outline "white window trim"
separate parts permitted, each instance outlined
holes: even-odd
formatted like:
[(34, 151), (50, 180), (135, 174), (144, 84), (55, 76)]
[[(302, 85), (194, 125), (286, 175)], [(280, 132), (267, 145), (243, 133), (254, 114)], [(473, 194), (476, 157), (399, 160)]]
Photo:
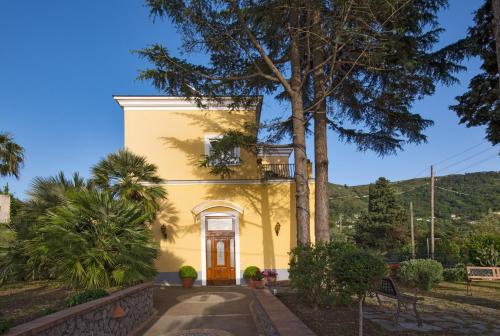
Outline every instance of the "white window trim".
[[(221, 134), (206, 134), (204, 138), (204, 151), (207, 157), (210, 153), (211, 145), (210, 140), (223, 138)], [(240, 165), (241, 157), (241, 152), (240, 147), (235, 147), (233, 153), (234, 151), (234, 155), (237, 160), (237, 162), (228, 164), (230, 166), (238, 166)]]
[(233, 218), (234, 222), (235, 242), (235, 270), (236, 286), (241, 284), (240, 257), (240, 250), (239, 227), (239, 219), (238, 212), (234, 211), (220, 212), (210, 212), (204, 211), (200, 213), (201, 237), (201, 276), (202, 286), (207, 286), (206, 265), (206, 238), (205, 219), (208, 217), (229, 217)]

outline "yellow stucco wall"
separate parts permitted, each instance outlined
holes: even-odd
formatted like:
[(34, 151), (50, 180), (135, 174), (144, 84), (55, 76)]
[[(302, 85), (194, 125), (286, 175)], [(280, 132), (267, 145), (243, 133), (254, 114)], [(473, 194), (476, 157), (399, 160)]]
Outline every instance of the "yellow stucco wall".
[[(230, 111), (195, 110), (191, 111), (124, 111), (125, 133), (125, 147), (146, 157), (149, 162), (156, 164), (159, 168), (160, 177), (167, 179), (208, 180), (216, 180), (221, 178), (209, 174), (208, 169), (199, 167), (199, 163), (205, 153), (205, 136), (218, 135), (229, 129), (235, 129), (243, 131), (246, 123), (255, 123), (255, 111)], [(234, 179), (247, 179), (258, 178), (255, 155), (242, 149), (241, 154), (242, 164), (230, 178)]]
[[(177, 272), (181, 265), (189, 264), (201, 272), (202, 259), (201, 246), (201, 229), (200, 216), (193, 216), (192, 209), (201, 203), (212, 200), (223, 200), (235, 203), (242, 207), (244, 212), (239, 215), (240, 267), (242, 272), (247, 266), (255, 265), (261, 268), (288, 269), (288, 253), (296, 243), (295, 204), (295, 185), (293, 180), (267, 182), (259, 180), (256, 154), (241, 150), (242, 163), (230, 178), (235, 183), (229, 184), (218, 176), (209, 175), (208, 169), (199, 167), (199, 162), (205, 153), (205, 136), (210, 135), (218, 135), (229, 129), (244, 130), (245, 124), (256, 122), (255, 111), (243, 111), (185, 110), (137, 109), (124, 111), (125, 136), (125, 147), (133, 152), (146, 157), (149, 162), (157, 165), (160, 177), (166, 180), (165, 187), (168, 193), (168, 198), (159, 214), (156, 222), (152, 224), (152, 232), (159, 243), (161, 252), (156, 264), (159, 272)], [(314, 183), (311, 182), (311, 240), (314, 232), (313, 214), (314, 204)], [(288, 163), (288, 157), (266, 157), (265, 162), (280, 163)], [(167, 239), (163, 237), (160, 227), (164, 223), (167, 227)], [(278, 221), (282, 227), (277, 237), (273, 229)], [(209, 211), (233, 211), (226, 208), (214, 208)]]
[[(201, 229), (200, 216), (194, 216), (191, 211), (195, 206), (208, 200), (226, 200), (237, 204), (243, 208), (244, 213), (239, 215), (240, 249), (240, 260), (241, 270), (252, 264), (262, 268), (287, 269), (289, 258), (288, 253), (296, 244), (295, 207), (294, 183), (289, 181), (264, 184), (213, 184), (167, 185), (168, 200), (152, 228), (155, 237), (160, 243), (161, 253), (156, 265), (159, 272), (176, 272), (181, 265), (188, 264), (201, 271)], [(160, 224), (166, 224), (168, 232), (167, 239), (163, 238), (160, 228)], [(218, 207), (208, 210), (212, 212), (225, 212), (233, 210), (226, 208)], [(281, 225), (279, 236), (276, 235), (274, 229), (277, 222)], [(311, 239), (313, 239), (314, 224), (311, 222)], [(312, 199), (311, 209), (315, 208)], [(315, 190), (310, 190), (313, 195)]]

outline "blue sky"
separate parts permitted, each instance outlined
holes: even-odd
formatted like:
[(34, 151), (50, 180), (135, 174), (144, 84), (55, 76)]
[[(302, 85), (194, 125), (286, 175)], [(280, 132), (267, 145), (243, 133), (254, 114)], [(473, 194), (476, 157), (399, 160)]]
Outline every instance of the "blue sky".
[[(123, 115), (112, 98), (112, 94), (159, 94), (149, 83), (136, 81), (137, 72), (148, 65), (129, 52), (159, 41), (173, 50), (180, 44), (174, 28), (164, 21), (152, 22), (141, 0), (73, 1), (53, 0), (48, 1), (11, 1), (2, 3), (0, 11), (0, 132), (8, 131), (14, 135), (16, 141), (26, 148), (26, 161), (19, 180), (1, 178), (0, 185), (7, 184), (21, 198), (34, 177), (54, 175), (61, 170), (69, 174), (76, 171), (88, 177), (89, 168), (107, 154), (123, 147)], [(439, 162), (465, 150), (470, 150), (437, 165), (437, 174), (490, 170), (500, 170), (500, 159), (495, 155), (498, 151), (484, 141), (484, 128), (468, 128), (458, 124), (458, 119), (447, 107), (455, 102), (453, 98), (464, 91), (470, 78), (478, 71), (479, 61), (473, 60), (466, 64), (470, 70), (460, 75), (461, 84), (447, 88), (439, 87), (436, 94), (416, 103), (413, 110), (435, 121), (435, 125), (426, 131), (429, 142), (419, 146), (409, 145), (396, 156), (381, 158), (371, 152), (361, 153), (356, 151), (354, 146), (339, 143), (333, 134), (329, 134), (330, 181), (348, 185), (369, 183), (382, 176), (395, 180), (424, 176), (430, 164)], [(440, 14), (441, 22), (446, 31), (442, 36), (442, 45), (464, 36), (479, 1), (451, 0), (451, 6)], [(265, 99), (263, 117), (285, 114), (289, 106), (275, 104), (271, 99)], [(312, 142), (309, 141), (309, 156), (312, 156)]]

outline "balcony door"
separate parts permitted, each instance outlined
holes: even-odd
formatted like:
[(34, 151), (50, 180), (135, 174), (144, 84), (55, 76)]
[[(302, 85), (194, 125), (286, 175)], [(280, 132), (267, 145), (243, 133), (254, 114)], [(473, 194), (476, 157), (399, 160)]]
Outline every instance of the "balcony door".
[(218, 216), (216, 217), (205, 217), (206, 254), (207, 280), (207, 285), (232, 285), (236, 284), (235, 269), (235, 225), (233, 217), (228, 217)]

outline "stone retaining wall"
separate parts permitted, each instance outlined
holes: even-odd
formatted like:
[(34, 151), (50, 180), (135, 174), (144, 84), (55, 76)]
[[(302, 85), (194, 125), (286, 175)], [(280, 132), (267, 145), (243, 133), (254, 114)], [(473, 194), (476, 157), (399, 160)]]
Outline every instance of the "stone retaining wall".
[(13, 328), (6, 336), (26, 336), (30, 335), (53, 336), (72, 335), (105, 336), (132, 335), (149, 321), (156, 314), (153, 305), (153, 283), (145, 283), (116, 292), (109, 296), (79, 305), (40, 318)]

